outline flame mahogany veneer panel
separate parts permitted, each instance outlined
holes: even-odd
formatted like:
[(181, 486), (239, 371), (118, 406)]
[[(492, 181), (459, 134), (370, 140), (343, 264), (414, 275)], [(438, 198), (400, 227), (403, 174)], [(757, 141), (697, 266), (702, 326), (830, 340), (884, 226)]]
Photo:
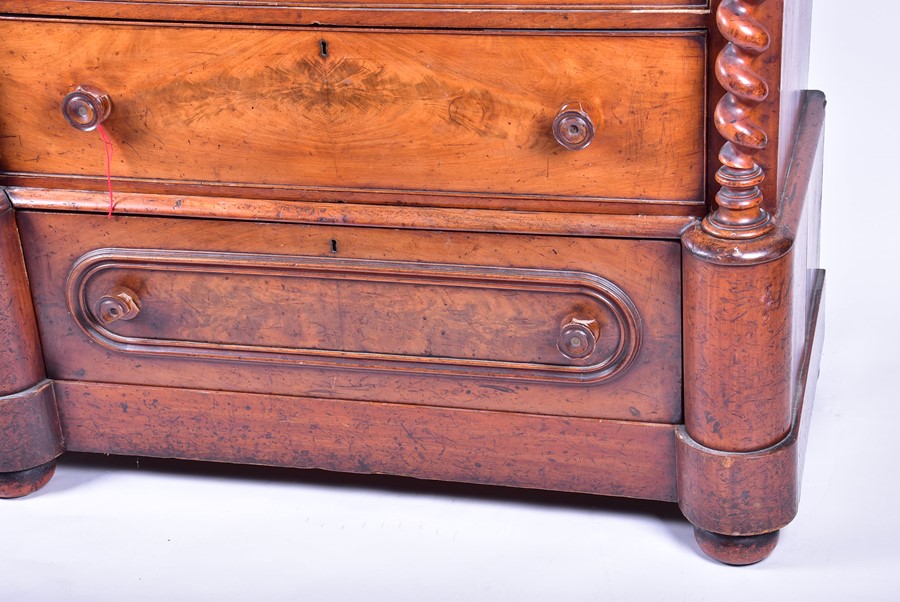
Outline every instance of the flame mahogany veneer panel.
[[(7, 109), (0, 116), (2, 171), (11, 174), (105, 177), (105, 157), (100, 137), (72, 129), (63, 118), (59, 103), (74, 86), (86, 82), (110, 95), (113, 110), (104, 127), (113, 143), (112, 173), (118, 179), (216, 185), (236, 184), (354, 192), (393, 191), (417, 204), (442, 204), (441, 194), (472, 208), (504, 200), (502, 207), (559, 209), (571, 203), (632, 203), (637, 214), (643, 205), (703, 206), (705, 193), (704, 108), (706, 36), (695, 32), (488, 32), (368, 31), (0, 20), (0, 55), (18, 58), (0, 63), (0, 100)], [(551, 125), (562, 105), (578, 101), (596, 125), (596, 137), (587, 149), (568, 151), (553, 138)]]

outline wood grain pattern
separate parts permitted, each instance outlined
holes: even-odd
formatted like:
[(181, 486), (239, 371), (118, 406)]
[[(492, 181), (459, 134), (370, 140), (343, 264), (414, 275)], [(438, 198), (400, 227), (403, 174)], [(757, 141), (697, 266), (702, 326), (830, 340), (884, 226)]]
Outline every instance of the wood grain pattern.
[(760, 187), (766, 176), (766, 171), (754, 161), (754, 155), (768, 146), (768, 136), (765, 129), (752, 118), (753, 108), (769, 97), (769, 83), (753, 69), (754, 62), (771, 47), (771, 37), (764, 25), (754, 18), (755, 8), (767, 0), (723, 0), (717, 10), (717, 27), (727, 43), (717, 56), (715, 68), (717, 79), (726, 92), (715, 108), (714, 121), (719, 133), (727, 140), (718, 155), (721, 165), (716, 174), (716, 182), (722, 186), (715, 197), (718, 207), (704, 219), (703, 226), (706, 231), (720, 238), (733, 239), (757, 238), (775, 227), (763, 205), (764, 196)]
[[(785, 191), (775, 216), (776, 226), (769, 234), (751, 240), (729, 241), (710, 236), (699, 226), (685, 232), (685, 330), (695, 334), (685, 344), (685, 424), (678, 427), (678, 483), (680, 507), (696, 528), (697, 539), (705, 553), (728, 564), (746, 564), (761, 561), (775, 548), (778, 530), (787, 524), (797, 512), (802, 465), (821, 353), (824, 275), (818, 268), (818, 216), (820, 208), (824, 98), (820, 92), (806, 93)], [(789, 416), (789, 430), (778, 440), (785, 416)], [(766, 433), (771, 446), (763, 447)], [(763, 278), (754, 284), (748, 278)]]
[(4, 192), (0, 190), (0, 498), (20, 497), (36, 491), (48, 482), (55, 469), (55, 458), (64, 451), (52, 387), (45, 378), (44, 361), (14, 209)]
[[(681, 417), (681, 353), (678, 243), (672, 242), (404, 231), (390, 229), (121, 217), (110, 220), (98, 215), (22, 212), (18, 216), (26, 241), (26, 260), (45, 338), (48, 369), (53, 378), (167, 386), (193, 386), (216, 389), (462, 407), (676, 423)], [(79, 257), (102, 248), (171, 249), (217, 254), (224, 261), (229, 253), (445, 265), (447, 270), (469, 269), (491, 271), (501, 260), (505, 268), (596, 274), (614, 283), (632, 299), (644, 327), (639, 352), (632, 364), (612, 381), (595, 383), (547, 383), (524, 375), (514, 382), (500, 377), (504, 372), (497, 367), (482, 375), (439, 375), (420, 370), (386, 372), (381, 369), (214, 360), (197, 357), (157, 357), (111, 351), (87, 336), (73, 319), (65, 298), (65, 280)], [(141, 316), (129, 322), (116, 322), (113, 328), (124, 334), (141, 332), (144, 317), (170, 335), (186, 328), (239, 342), (286, 341), (281, 331), (297, 334), (295, 345), (315, 340), (298, 336), (304, 327), (303, 313), (312, 313), (309, 326), (334, 322), (333, 334), (319, 328), (312, 333), (334, 349), (383, 350), (393, 347), (422, 355), (408, 358), (441, 367), (441, 361), (429, 358), (428, 341), (463, 358), (504, 358), (503, 346), (522, 347), (516, 328), (543, 329), (544, 342), (532, 338), (527, 359), (544, 352), (564, 360), (556, 349), (557, 333), (569, 311), (583, 303), (568, 304), (557, 291), (550, 296), (558, 300), (519, 312), (503, 295), (478, 295), (465, 303), (448, 305), (428, 286), (406, 301), (387, 291), (388, 304), (372, 297), (370, 310), (354, 297), (340, 296), (335, 284), (323, 283), (320, 303), (305, 306), (279, 292), (281, 286), (297, 287), (271, 273), (262, 289), (285, 301), (288, 312), (281, 314), (278, 304), (262, 302), (260, 295), (227, 280), (227, 273), (187, 289), (175, 273), (171, 282), (124, 269), (121, 284), (135, 291), (141, 299)], [(348, 319), (381, 312), (380, 329)], [(394, 327), (409, 334), (409, 340), (395, 340)], [(359, 331), (369, 337), (364, 346), (350, 334)], [(414, 317), (404, 325), (403, 315)]]
[(4, 0), (3, 11), (24, 15), (51, 15), (69, 17), (221, 23), (247, 23), (281, 25), (454, 28), (595, 29), (698, 29), (705, 26), (709, 8), (706, 0), (689, 0), (683, 3), (650, 6), (642, 1), (636, 10), (632, 5), (602, 3), (561, 5), (528, 1), (514, 4), (487, 1), (477, 4), (423, 2), (408, 3), (286, 2), (208, 2), (188, 0), (180, 3), (124, 0)]
[(349, 472), (382, 473), (467, 482), (561, 490), (675, 501), (674, 474), (675, 439), (672, 426), (625, 422), (374, 403), (196, 390), (57, 381), (56, 388), (69, 450), (323, 469)]
[(808, 319), (804, 329), (806, 336), (801, 346), (802, 362), (795, 376), (795, 395), (790, 432), (783, 440), (766, 449), (738, 454), (724, 452), (699, 445), (682, 426), (676, 429), (679, 494), (679, 503), (686, 517), (696, 526), (707, 531), (730, 536), (746, 536), (773, 532), (787, 525), (795, 516), (799, 506), (801, 473), (812, 410), (823, 339), (822, 322), (823, 314), (824, 272), (817, 269), (807, 313)]
[[(754, 153), (754, 160), (768, 176), (759, 186), (763, 196), (763, 207), (770, 215), (776, 211), (786, 183), (800, 117), (803, 113), (804, 95), (807, 85), (812, 6), (812, 0), (768, 0), (755, 5), (752, 10), (753, 18), (765, 27), (769, 35), (770, 44), (764, 55), (747, 65), (769, 84), (779, 81), (779, 85), (770, 85), (767, 100), (750, 108), (744, 117), (751, 119), (765, 130), (768, 138), (767, 147)], [(709, 178), (708, 197), (714, 198), (720, 187), (714, 177), (720, 165), (718, 151), (726, 140), (713, 128), (709, 128), (707, 145), (709, 149), (708, 174)], [(712, 34), (709, 43), (710, 56), (717, 56), (729, 41), (719, 33), (715, 18), (717, 10), (711, 12), (707, 26)], [(716, 105), (727, 91), (717, 82), (712, 63), (709, 75), (708, 110), (712, 115)]]
[[(706, 213), (706, 205), (695, 201), (640, 201), (638, 214), (635, 202), (630, 200), (598, 201), (585, 198), (569, 198), (557, 200), (546, 197), (515, 195), (493, 195), (399, 190), (344, 190), (335, 188), (285, 185), (275, 186), (208, 182), (202, 183), (155, 179), (113, 178), (114, 191), (117, 198), (120, 194), (167, 195), (182, 197), (216, 197), (220, 202), (228, 198), (250, 201), (275, 201), (305, 204), (311, 208), (313, 203), (385, 205), (392, 209), (402, 207), (430, 209), (464, 209), (472, 216), (483, 210), (520, 214), (524, 213), (565, 214), (561, 216), (548, 215), (548, 219), (558, 224), (564, 219), (574, 220), (573, 229), (580, 221), (604, 224), (606, 216), (611, 216), (612, 228), (621, 223), (640, 224), (647, 219), (662, 218), (681, 218), (682, 223), (693, 220), (682, 218), (703, 217)], [(7, 173), (0, 172), (0, 184), (8, 187), (74, 191), (79, 193), (93, 191), (106, 192), (107, 211), (109, 206), (108, 183), (105, 176), (85, 176)], [(225, 215), (243, 216), (241, 208), (222, 208)], [(359, 216), (380, 214), (360, 208)], [(597, 220), (587, 217), (601, 215)]]
[[(822, 342), (823, 272), (817, 269), (824, 107), (822, 94), (804, 93), (812, 0), (617, 0), (501, 3), (497, 0), (331, 0), (323, 4), (305, 0), (7, 0), (0, 9), (0, 185), (17, 186), (0, 203), (0, 301), (14, 310), (0, 320), (0, 356), (14, 367), (0, 373), (0, 497), (26, 494), (47, 482), (62, 441), (54, 426), (55, 392), (70, 450), (370, 472), (678, 501), (706, 554), (730, 565), (765, 559), (797, 510), (802, 462)], [(113, 106), (104, 127), (113, 139), (116, 216), (107, 220), (105, 152), (89, 116), (106, 112), (105, 93)], [(59, 105), (77, 87), (90, 93), (70, 107), (68, 126)], [(38, 327), (50, 382), (19, 392), (45, 376)]]
[[(332, 240), (330, 257), (134, 249), (103, 249), (81, 256), (72, 267), (65, 286), (68, 311), (94, 342), (120, 353), (310, 366), (321, 366), (437, 374), (479, 375), (529, 381), (596, 383), (611, 379), (627, 369), (639, 353), (643, 329), (639, 312), (627, 294), (609, 280), (586, 272), (449, 265), (445, 263), (378, 261), (341, 258), (336, 238)], [(573, 319), (597, 323), (592, 352), (573, 360), (559, 345), (564, 326)]]
[(685, 328), (696, 335), (685, 339), (685, 420), (692, 437), (703, 444), (720, 450), (747, 451), (776, 443), (786, 433), (790, 418), (792, 375), (798, 372), (810, 321), (808, 313), (815, 284), (815, 269), (818, 265), (818, 220), (821, 198), (820, 182), (825, 102), (820, 92), (805, 95), (801, 135), (797, 137), (786, 194), (776, 213), (776, 227), (767, 235), (755, 239), (732, 241), (710, 236), (701, 228), (691, 227), (684, 233), (684, 288)]
[[(695, 33), (643, 34), (449, 33), (183, 27), (0, 20), (0, 53), (20, 58), (2, 62), (0, 98), (9, 109), (0, 116), (2, 168), (10, 173), (106, 175), (100, 137), (73, 130), (62, 118), (59, 104), (75, 85), (88, 83), (109, 93), (114, 107), (105, 127), (115, 145), (112, 170), (115, 178), (153, 178), (198, 183), (213, 182), (317, 186), (329, 188), (468, 193), (497, 196), (536, 195), (549, 200), (594, 200), (703, 203), (704, 37)], [(565, 151), (552, 137), (551, 124), (560, 107), (573, 99), (581, 99), (597, 126), (596, 142), (582, 152)]]
[(8, 198), (0, 190), (0, 367), (0, 397), (23, 391), (39, 383), (44, 377), (43, 359), (31, 296), (24, 264), (19, 232), (16, 224), (15, 213)]
[[(382, 227), (423, 230), (438, 229), (445, 231), (494, 232), (624, 238), (678, 239), (684, 229), (697, 218), (686, 216), (626, 215), (604, 215), (449, 208), (362, 205), (346, 203), (305, 202), (246, 198), (124, 193), (117, 190), (115, 196), (115, 215), (137, 215), (330, 225)], [(30, 188), (9, 188), (7, 193), (15, 208), (50, 211), (107, 213), (109, 204), (108, 194), (78, 190), (61, 190)]]
[[(0, 397), (0, 474), (20, 472), (48, 463), (63, 453), (64, 447), (52, 384), (45, 379), (33, 387), (22, 392)], [(3, 479), (0, 475), (0, 497), (18, 497), (5, 494), (2, 485)]]
[(684, 388), (685, 424), (692, 438), (705, 446), (725, 451), (748, 451), (767, 447), (780, 441), (789, 431), (792, 405), (791, 354), (793, 307), (792, 252), (778, 259), (757, 265), (722, 265), (709, 262), (693, 253), (690, 247), (685, 247), (683, 262), (684, 328), (691, 336), (685, 338), (685, 379)]

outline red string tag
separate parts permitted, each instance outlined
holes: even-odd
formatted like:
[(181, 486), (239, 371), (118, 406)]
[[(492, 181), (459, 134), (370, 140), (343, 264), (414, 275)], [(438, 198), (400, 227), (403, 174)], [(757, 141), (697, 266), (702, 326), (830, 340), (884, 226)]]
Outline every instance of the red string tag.
[(107, 180), (110, 200), (109, 205), (108, 218), (112, 218), (114, 206), (113, 190), (111, 180), (111, 164), (113, 152), (113, 145), (105, 130), (101, 124), (98, 124), (98, 129), (105, 148)]

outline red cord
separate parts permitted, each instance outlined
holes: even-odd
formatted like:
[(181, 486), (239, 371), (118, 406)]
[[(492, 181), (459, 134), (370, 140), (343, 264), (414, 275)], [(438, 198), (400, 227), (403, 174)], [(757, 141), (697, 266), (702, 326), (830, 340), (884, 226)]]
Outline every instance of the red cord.
[(103, 124), (98, 124), (98, 128), (100, 135), (105, 147), (107, 179), (110, 200), (107, 218), (112, 218), (114, 205), (113, 192), (111, 178), (111, 164), (113, 152), (113, 145), (102, 125)]

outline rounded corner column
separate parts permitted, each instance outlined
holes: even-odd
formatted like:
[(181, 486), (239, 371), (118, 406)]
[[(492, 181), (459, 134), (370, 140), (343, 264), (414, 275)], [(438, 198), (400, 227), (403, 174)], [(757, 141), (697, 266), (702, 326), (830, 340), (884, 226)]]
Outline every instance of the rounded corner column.
[(788, 231), (774, 227), (758, 237), (747, 240), (723, 239), (698, 223), (683, 234), (684, 425), (677, 430), (677, 475), (679, 506), (694, 527), (698, 543), (704, 552), (723, 563), (740, 565), (756, 563), (770, 554), (777, 542), (777, 532), (797, 514), (798, 483), (793, 400), (795, 395), (792, 370), (792, 287), (793, 240)]
[(766, 0), (719, 0), (714, 19), (723, 45), (715, 60), (715, 76), (724, 93), (714, 109), (713, 122), (724, 143), (718, 154), (720, 166), (714, 177), (720, 187), (709, 215), (682, 232), (683, 302), (684, 424), (676, 429), (676, 474), (679, 506), (694, 528), (701, 550), (727, 564), (751, 564), (764, 559), (775, 547), (778, 531), (796, 512), (796, 467), (793, 422), (793, 234), (765, 209), (762, 186), (770, 166), (756, 157), (768, 149), (767, 122), (759, 116), (772, 100), (764, 66), (773, 39), (766, 21)]
[(46, 379), (40, 341), (13, 207), (5, 193), (0, 189), (0, 308), (4, 308), (0, 315), (0, 498), (18, 497), (36, 491), (52, 477), (56, 458), (64, 452), (63, 440), (52, 383)]
[(686, 432), (701, 445), (725, 451), (744, 452), (759, 450), (776, 444), (787, 435), (792, 423), (793, 386), (791, 380), (792, 358), (792, 239), (776, 229), (763, 237), (749, 241), (723, 240), (707, 233), (697, 224), (682, 237), (684, 353), (684, 416)]

